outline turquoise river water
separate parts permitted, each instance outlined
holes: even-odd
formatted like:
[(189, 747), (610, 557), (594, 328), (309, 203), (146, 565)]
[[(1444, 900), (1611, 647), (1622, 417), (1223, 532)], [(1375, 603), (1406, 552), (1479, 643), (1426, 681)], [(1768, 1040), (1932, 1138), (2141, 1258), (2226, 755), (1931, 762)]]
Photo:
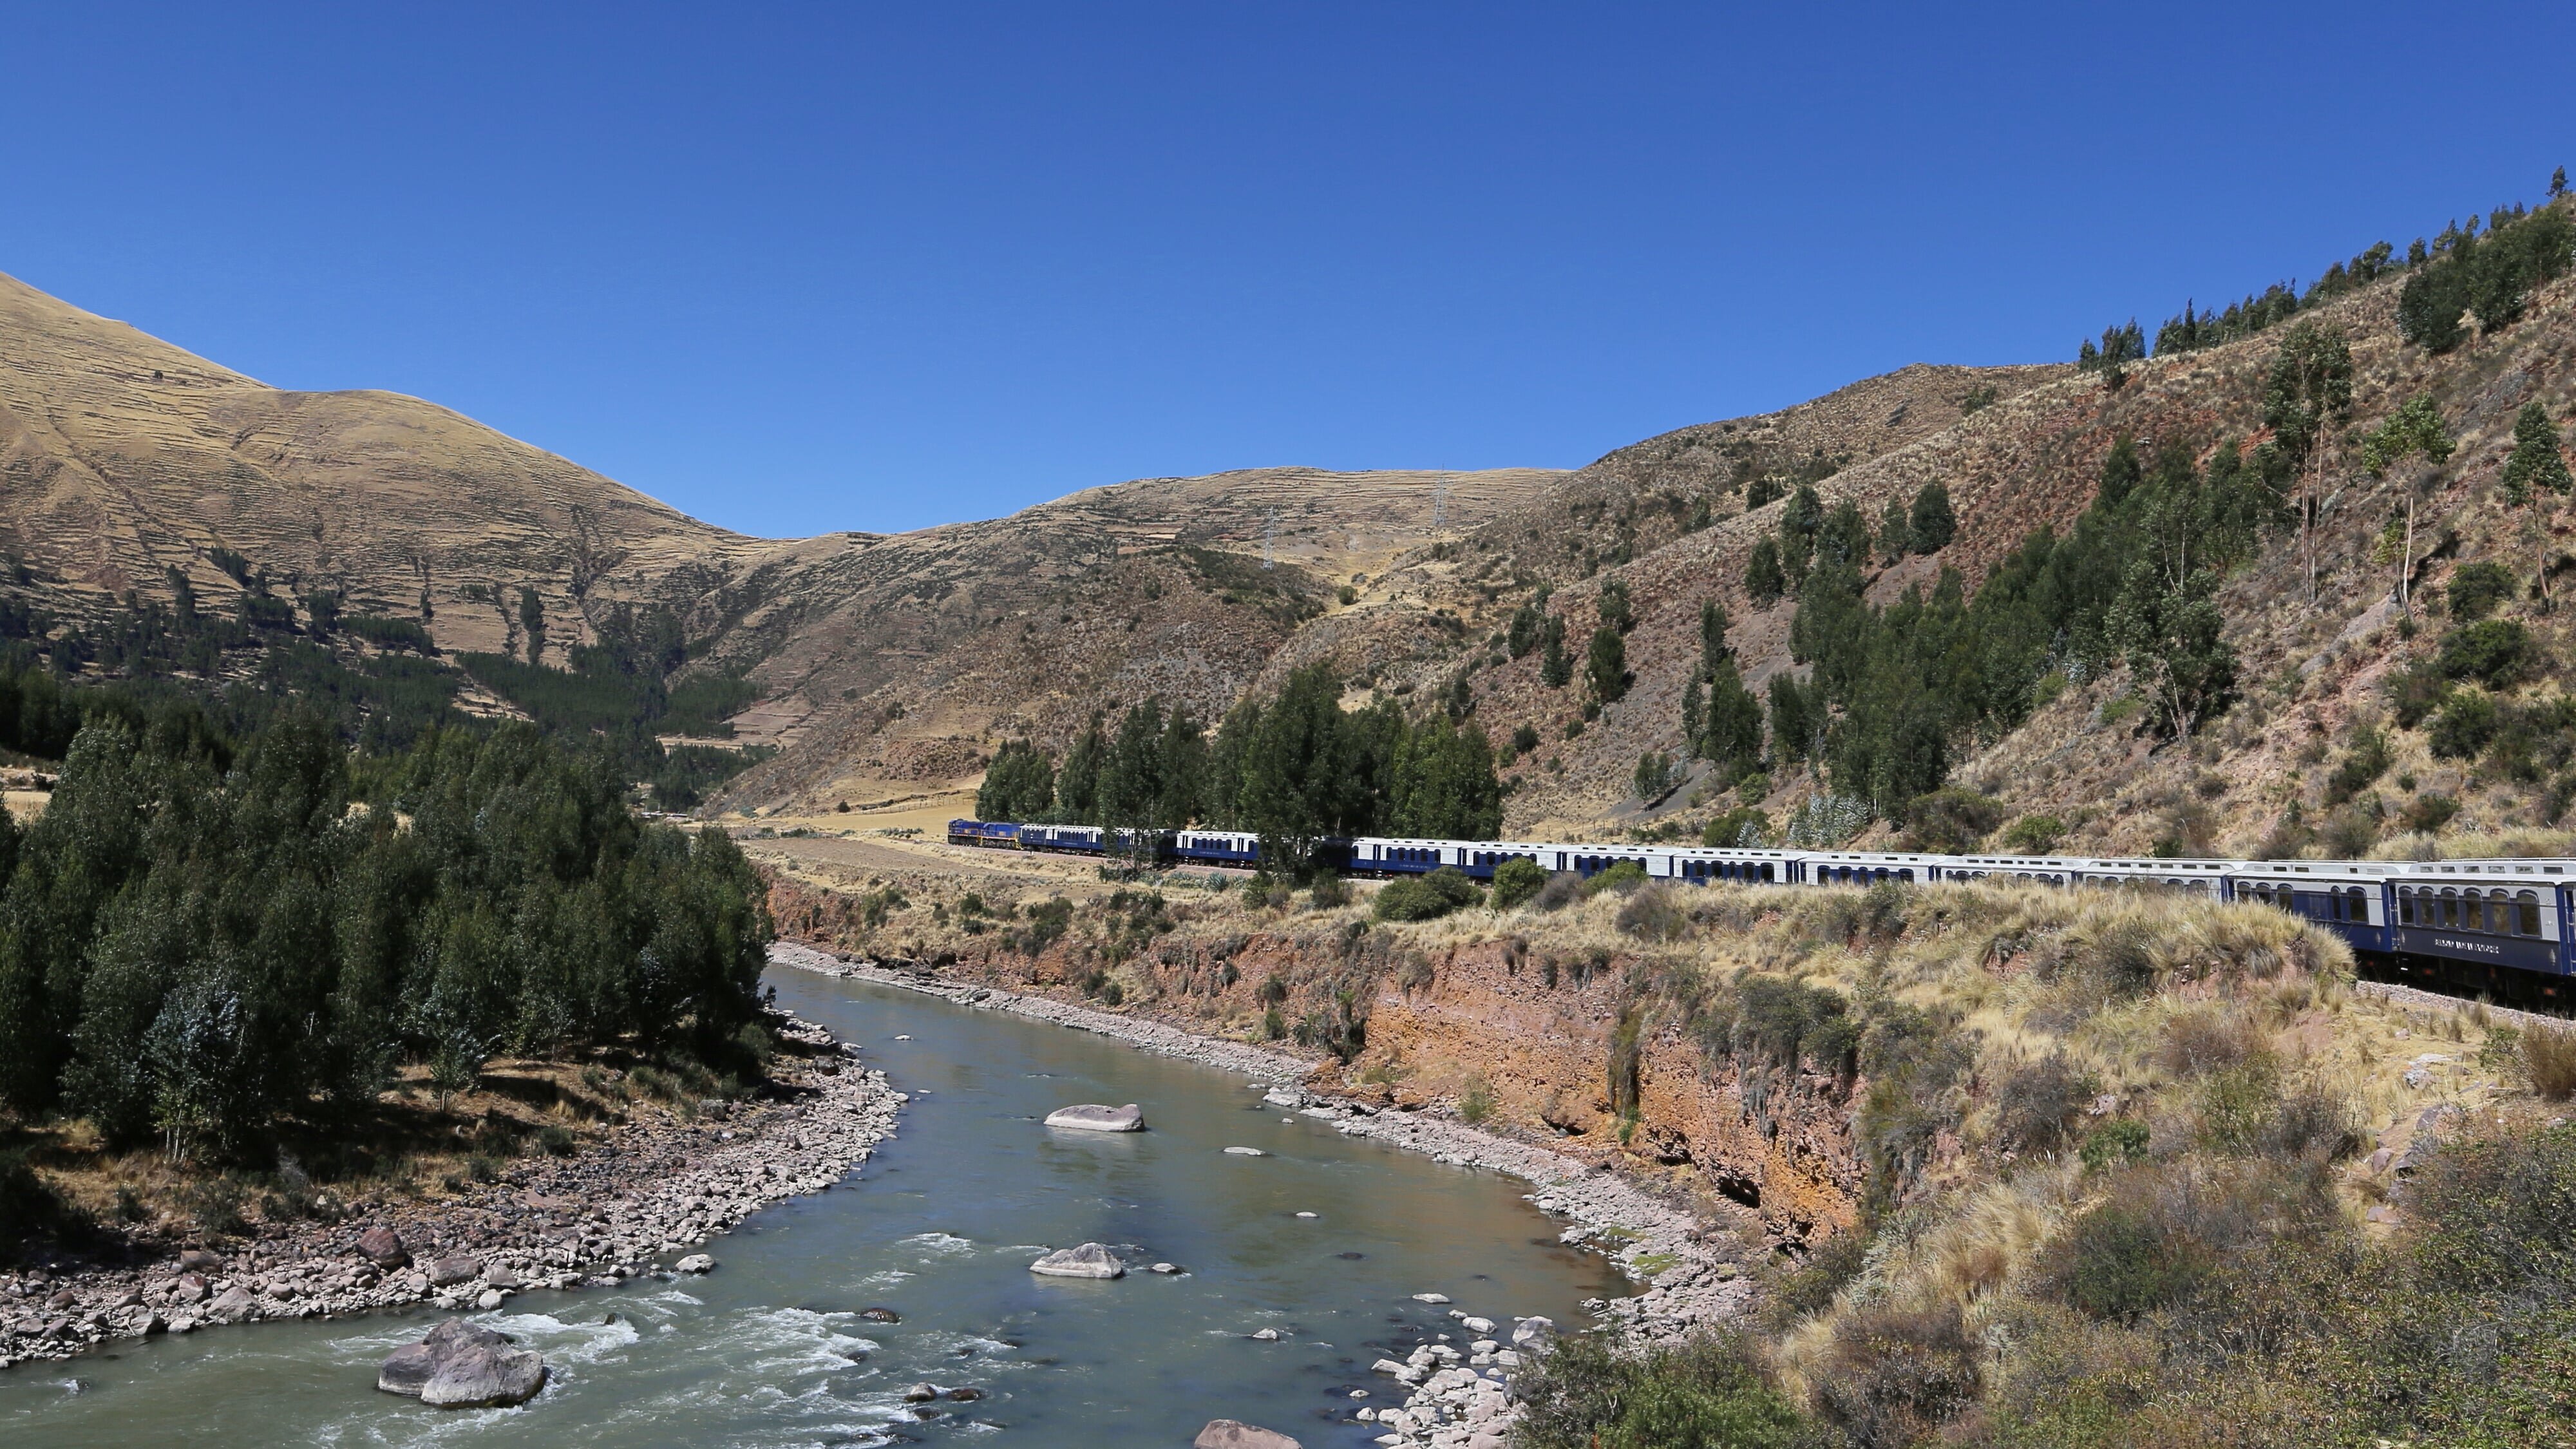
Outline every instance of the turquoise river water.
[[(1399, 1386), (1367, 1367), (1442, 1332), (1471, 1337), (1412, 1294), (1436, 1290), (1468, 1313), (1584, 1322), (1580, 1300), (1627, 1291), (1605, 1262), (1557, 1245), (1557, 1225), (1523, 1201), (1524, 1184), (1411, 1156), (1267, 1106), (1240, 1079), (1066, 1029), (867, 984), (774, 972), (782, 1004), (833, 1029), (911, 1096), (897, 1135), (841, 1187), (774, 1206), (709, 1246), (721, 1266), (707, 1277), (528, 1296), (479, 1319), (546, 1353), (557, 1375), (542, 1396), (520, 1409), (445, 1413), (372, 1390), (373, 1364), (436, 1321), (427, 1313), (223, 1328), (0, 1372), (0, 1443), (19, 1449), (149, 1445), (862, 1446), (905, 1443), (1049, 1446), (1183, 1446), (1213, 1416), (1278, 1428), (1313, 1449), (1372, 1442), (1353, 1409), (1400, 1403)], [(1037, 1278), (1026, 1267), (1041, 1251), (1090, 1239), (1186, 1267), (1177, 1278), (1138, 1272), (1107, 1282)], [(1036, 1120), (1059, 1105), (1141, 1102), (1152, 1130), (1130, 1136), (1049, 1131)], [(920, 1381), (983, 1391), (922, 1419), (901, 1392)], [(877, 1305), (896, 1311), (899, 1324), (860, 1318)]]

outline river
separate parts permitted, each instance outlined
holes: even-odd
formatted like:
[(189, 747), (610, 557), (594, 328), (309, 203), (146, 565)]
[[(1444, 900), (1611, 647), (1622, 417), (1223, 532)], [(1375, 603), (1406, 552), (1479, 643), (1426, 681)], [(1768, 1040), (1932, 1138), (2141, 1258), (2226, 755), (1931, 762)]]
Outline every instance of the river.
[[(1414, 1293), (1443, 1292), (1465, 1313), (1583, 1323), (1580, 1300), (1628, 1291), (1602, 1260), (1557, 1245), (1558, 1225), (1522, 1200), (1522, 1183), (1431, 1162), (1269, 1107), (1239, 1079), (1060, 1027), (867, 983), (773, 972), (782, 1004), (833, 1029), (911, 1096), (898, 1132), (843, 1186), (772, 1207), (708, 1246), (721, 1266), (702, 1278), (522, 1297), (481, 1320), (546, 1353), (558, 1376), (541, 1397), (521, 1409), (443, 1413), (371, 1389), (374, 1364), (437, 1321), (430, 1313), (226, 1327), (0, 1372), (0, 1443), (16, 1446), (329, 1445), (863, 1446), (914, 1442), (1049, 1446), (1183, 1446), (1213, 1416), (1278, 1428), (1311, 1448), (1371, 1443), (1353, 1409), (1401, 1403), (1400, 1386), (1367, 1367), (1444, 1332), (1463, 1348), (1472, 1336)], [(1026, 1267), (1042, 1250), (1098, 1240), (1187, 1270), (1104, 1282), (1039, 1278)], [(1054, 1132), (1035, 1120), (1061, 1104), (1140, 1102), (1151, 1130), (1134, 1135)], [(902, 1391), (923, 1382), (982, 1391), (921, 1419)], [(900, 1323), (861, 1318), (873, 1306), (894, 1310)]]

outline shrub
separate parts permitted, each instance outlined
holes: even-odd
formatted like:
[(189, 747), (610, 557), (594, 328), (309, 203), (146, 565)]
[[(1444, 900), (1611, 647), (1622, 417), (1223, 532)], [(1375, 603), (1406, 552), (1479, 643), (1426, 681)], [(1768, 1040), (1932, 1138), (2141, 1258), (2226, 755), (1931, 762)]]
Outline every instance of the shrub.
[(1495, 1105), (1489, 1082), (1481, 1072), (1470, 1076), (1463, 1086), (1458, 1103), (1458, 1111), (1461, 1119), (1471, 1125), (1480, 1125), (1492, 1117)]
[(1492, 889), (1492, 903), (1496, 909), (1512, 909), (1537, 896), (1548, 883), (1548, 873), (1533, 860), (1515, 857), (1500, 864), (1495, 871)]
[(2419, 796), (2407, 806), (2402, 815), (2403, 822), (2409, 830), (2424, 833), (2431, 833), (2439, 830), (2456, 816), (2460, 807), (2456, 799), (2437, 793), (2428, 793)]
[(2057, 816), (2046, 814), (2028, 814), (2017, 819), (2005, 829), (2001, 842), (2007, 850), (2022, 854), (2045, 855), (2053, 850), (2064, 835), (2064, 826)]
[(570, 1156), (578, 1147), (578, 1138), (572, 1131), (562, 1125), (548, 1125), (540, 1130), (536, 1138), (539, 1148), (551, 1156)]
[(2576, 1029), (2536, 1024), (2526, 1030), (2499, 1029), (2490, 1039), (2502, 1038), (2509, 1051), (2507, 1066), (2535, 1093), (2547, 1100), (2562, 1101), (2576, 1095)]
[(1554, 912), (1584, 897), (1586, 881), (1574, 872), (1553, 873), (1532, 901), (1533, 906), (1543, 912)]
[(2537, 649), (2524, 625), (2512, 620), (2487, 619), (2454, 630), (2443, 639), (2437, 664), (2443, 676), (2455, 680), (2475, 680), (2492, 689), (2504, 689), (2523, 676), (2537, 661)]
[(2391, 749), (2385, 733), (2374, 726), (2364, 724), (2353, 732), (2345, 757), (2328, 777), (2326, 799), (2329, 804), (2343, 804), (2378, 780), (2391, 764)]
[(1819, 1377), (1815, 1405), (1821, 1416), (1841, 1428), (1855, 1449), (1897, 1449), (1930, 1439), (1939, 1428), (1975, 1402), (1980, 1386), (1981, 1349), (1954, 1304), (1921, 1311), (1885, 1310), (1853, 1315), (1837, 1326), (1825, 1373)]
[(2079, 1159), (2087, 1173), (2097, 1173), (2144, 1159), (2150, 1144), (2151, 1132), (2146, 1124), (2135, 1119), (2121, 1118), (2098, 1126), (2086, 1133), (2079, 1147)]
[(1997, 1090), (1997, 1145), (2019, 1152), (2051, 1153), (2066, 1145), (2068, 1123), (2098, 1090), (2098, 1079), (2059, 1051), (2007, 1074)]
[(2155, 1053), (2156, 1064), (2168, 1075), (2189, 1080), (2236, 1066), (2263, 1049), (2257, 1028), (2240, 1015), (2224, 1014), (2215, 1008), (2203, 1006), (2180, 1012), (2168, 1019)]
[(1768, 844), (1771, 833), (1770, 821), (1764, 812), (1748, 804), (1732, 808), (1710, 820), (1702, 829), (1701, 844), (1715, 848), (1758, 848)]
[(1647, 941), (1670, 942), (1687, 934), (1690, 923), (1688, 914), (1680, 907), (1669, 887), (1657, 883), (1635, 890), (1621, 906), (1614, 924), (1624, 933)]
[(1866, 1265), (1870, 1241), (1868, 1232), (1850, 1228), (1831, 1238), (1773, 1281), (1768, 1314), (1773, 1327), (1783, 1329), (1829, 1308), (1844, 1286), (1857, 1277)]
[(2576, 1128), (2556, 1127), (2447, 1144), (2416, 1177), (2409, 1206), (2427, 1227), (2418, 1254), (2419, 1273), (2436, 1289), (2518, 1293), (2564, 1301), (2576, 1283)]
[(2462, 565), (2453, 572), (2446, 589), (2446, 607), (2454, 618), (2464, 623), (2482, 620), (2500, 604), (2512, 598), (2517, 590), (2516, 580), (2506, 568), (2493, 562), (2475, 562)]
[(2427, 737), (2429, 750), (2437, 758), (2473, 758), (2482, 753), (2495, 735), (2499, 725), (2499, 711), (2493, 698), (2479, 690), (2460, 690), (2453, 693), (2433, 721)]
[(1382, 921), (1422, 921), (1438, 918), (1460, 908), (1483, 903), (1483, 890), (1455, 867), (1444, 866), (1426, 875), (1391, 882), (1380, 890), (1374, 903), (1374, 914)]
[(1796, 1408), (1764, 1380), (1750, 1345), (1736, 1337), (1704, 1337), (1675, 1346), (1627, 1349), (1597, 1335), (1560, 1337), (1514, 1385), (1526, 1412), (1511, 1434), (1516, 1449), (1790, 1449), (1813, 1441)]
[(1327, 873), (1318, 876), (1310, 889), (1310, 902), (1313, 907), (1319, 909), (1337, 908), (1348, 903), (1350, 896), (1349, 888), (1338, 875)]
[(2039, 1279), (2054, 1297), (2095, 1318), (2125, 1323), (2181, 1301), (2210, 1273), (2216, 1261), (2208, 1246), (2176, 1230), (2164, 1206), (2147, 1193), (2116, 1194), (2075, 1220), (2043, 1259)]
[(1916, 797), (1907, 807), (1905, 823), (1914, 849), (1944, 853), (1963, 853), (1973, 848), (2003, 822), (2002, 802), (1977, 792), (1953, 786)]
[(2410, 729), (2418, 727), (2448, 700), (2452, 688), (2436, 666), (2426, 663), (2389, 675), (2386, 688), (2398, 726)]
[(1582, 881), (1581, 891), (1587, 898), (1606, 891), (1632, 891), (1647, 884), (1649, 878), (1643, 866), (1639, 862), (1622, 860)]

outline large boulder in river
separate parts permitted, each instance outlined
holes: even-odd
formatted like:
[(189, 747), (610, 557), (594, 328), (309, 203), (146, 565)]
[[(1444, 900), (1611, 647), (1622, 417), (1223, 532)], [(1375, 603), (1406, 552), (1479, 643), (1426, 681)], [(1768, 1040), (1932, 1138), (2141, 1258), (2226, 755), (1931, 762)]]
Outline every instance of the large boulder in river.
[(420, 1396), (426, 1405), (443, 1408), (479, 1408), (511, 1406), (525, 1402), (540, 1391), (548, 1378), (549, 1368), (537, 1352), (508, 1348), (491, 1348), (478, 1345), (461, 1349), (440, 1364), (437, 1372), (424, 1387)]
[(398, 1349), (381, 1364), (377, 1385), (380, 1390), (417, 1397), (434, 1407), (453, 1408), (501, 1407), (525, 1402), (543, 1388), (549, 1370), (538, 1353), (514, 1348), (503, 1335), (451, 1318), (438, 1325), (421, 1342)]
[(1050, 1114), (1044, 1121), (1050, 1127), (1109, 1132), (1136, 1132), (1145, 1129), (1140, 1105), (1131, 1103), (1118, 1107), (1096, 1104), (1083, 1104), (1064, 1107)]
[(1193, 1440), (1193, 1449), (1301, 1449), (1300, 1442), (1278, 1432), (1228, 1419), (1217, 1419), (1209, 1422)]
[(1086, 1243), (1079, 1246), (1050, 1253), (1032, 1263), (1030, 1271), (1041, 1275), (1099, 1279), (1114, 1279), (1124, 1275), (1125, 1268), (1105, 1246), (1097, 1243)]

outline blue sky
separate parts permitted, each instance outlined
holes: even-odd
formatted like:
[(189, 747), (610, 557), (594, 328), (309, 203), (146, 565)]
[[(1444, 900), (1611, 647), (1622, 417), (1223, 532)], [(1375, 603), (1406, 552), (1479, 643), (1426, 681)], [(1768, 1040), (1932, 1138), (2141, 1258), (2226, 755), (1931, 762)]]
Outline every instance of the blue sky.
[(1573, 466), (1656, 431), (1781, 406), (1903, 363), (2059, 360), (2106, 323), (2234, 296), (2541, 189), (2552, 166), (2576, 160), (2560, 65), (2576, 38), (2576, 6), (2343, 4), (1964, 7), (1231, 5), (271, 6), (0, 6), (9, 72), (0, 93), (0, 270), (283, 387), (393, 389), (441, 402), (730, 528), (777, 536), (979, 518), (1115, 479), (1291, 463), (1338, 467)]

